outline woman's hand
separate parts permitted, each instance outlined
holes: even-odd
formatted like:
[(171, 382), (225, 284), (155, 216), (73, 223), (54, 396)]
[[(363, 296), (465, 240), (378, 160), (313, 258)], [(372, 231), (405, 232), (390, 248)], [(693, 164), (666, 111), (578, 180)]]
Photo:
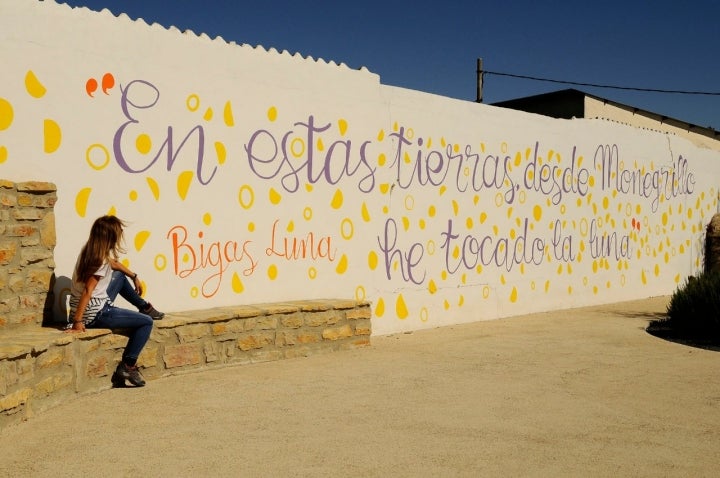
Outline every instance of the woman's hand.
[(134, 284), (136, 293), (141, 296), (143, 292), (142, 288), (142, 284), (138, 276), (136, 274), (132, 279)]
[(86, 331), (84, 323), (85, 322), (79, 321), (75, 322), (73, 322), (73, 324), (72, 328), (67, 331), (70, 332), (77, 333), (81, 332), (85, 332)]

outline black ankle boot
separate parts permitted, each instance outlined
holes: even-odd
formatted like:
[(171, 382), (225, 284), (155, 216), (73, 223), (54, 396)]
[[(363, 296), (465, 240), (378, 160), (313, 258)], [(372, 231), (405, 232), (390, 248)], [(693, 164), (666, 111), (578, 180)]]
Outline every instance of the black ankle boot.
[(111, 379), (114, 386), (119, 387), (124, 386), (126, 380), (136, 387), (140, 387), (144, 386), (146, 382), (140, 374), (137, 366), (129, 366), (121, 361), (118, 365)]

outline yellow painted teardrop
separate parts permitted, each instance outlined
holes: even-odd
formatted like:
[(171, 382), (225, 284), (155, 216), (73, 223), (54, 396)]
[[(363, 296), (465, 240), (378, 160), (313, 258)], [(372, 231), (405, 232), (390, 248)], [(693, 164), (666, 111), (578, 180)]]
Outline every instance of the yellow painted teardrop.
[(408, 316), (408, 311), (403, 295), (399, 293), (396, 303), (396, 313), (398, 318), (402, 320), (406, 319)]
[(237, 272), (233, 273), (231, 284), (232, 282), (232, 290), (236, 293), (242, 293), (244, 290), (244, 286)]
[(338, 209), (342, 207), (343, 201), (343, 195), (341, 190), (337, 189), (335, 193), (331, 202), (331, 207), (334, 209)]
[(87, 210), (88, 201), (92, 190), (91, 188), (83, 188), (77, 193), (75, 201), (75, 206), (77, 214), (81, 217), (85, 217)]
[(183, 200), (185, 200), (187, 196), (191, 182), (195, 174), (191, 171), (184, 171), (179, 174), (177, 181), (177, 189), (179, 197)]
[(40, 98), (44, 96), (46, 92), (46, 89), (42, 83), (38, 80), (33, 71), (29, 70), (25, 77), (25, 84), (27, 92), (34, 98)]
[(348, 265), (347, 255), (343, 254), (336, 268), (336, 273), (339, 274), (343, 274), (346, 272)]
[(150, 231), (141, 231), (136, 234), (134, 241), (135, 250), (139, 252), (142, 249), (150, 235)]
[(282, 196), (273, 188), (271, 188), (269, 192), (269, 199), (272, 204), (275, 205), (279, 204), (282, 198)]
[(158, 184), (153, 178), (147, 177), (146, 180), (155, 200), (159, 200), (160, 191), (159, 190), (159, 186)]
[(44, 119), (44, 153), (52, 153), (56, 151), (60, 146), (62, 138), (62, 134), (61, 130), (59, 126), (54, 120), (50, 119)]

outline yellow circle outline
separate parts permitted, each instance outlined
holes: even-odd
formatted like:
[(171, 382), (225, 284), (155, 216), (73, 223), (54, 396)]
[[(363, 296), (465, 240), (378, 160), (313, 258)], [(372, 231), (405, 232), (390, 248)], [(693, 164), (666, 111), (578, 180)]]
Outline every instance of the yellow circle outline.
[[(86, 151), (86, 161), (90, 167), (98, 171), (104, 169), (109, 164), (110, 160), (110, 153), (104, 145), (96, 143), (89, 146)], [(91, 160), (90, 156), (91, 150), (98, 148), (102, 150), (105, 154), (105, 159), (103, 163), (99, 165), (97, 165)]]

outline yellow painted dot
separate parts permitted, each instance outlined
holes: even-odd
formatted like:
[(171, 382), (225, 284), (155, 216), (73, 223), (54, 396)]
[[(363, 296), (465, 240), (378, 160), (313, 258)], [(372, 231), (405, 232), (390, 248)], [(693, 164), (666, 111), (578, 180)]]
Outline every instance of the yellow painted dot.
[(195, 286), (190, 289), (190, 294), (192, 298), (197, 298), (199, 294), (199, 289)]
[(267, 114), (268, 119), (272, 122), (276, 121), (278, 113), (276, 107), (273, 106), (268, 109)]
[(338, 124), (339, 131), (341, 136), (344, 136), (347, 131), (348, 125), (346, 120), (344, 119), (339, 119)]
[(149, 153), (152, 147), (152, 141), (149, 135), (142, 133), (137, 136), (136, 141), (136, 148), (139, 153), (144, 155)]
[(370, 251), (368, 255), (368, 265), (370, 269), (371, 270), (375, 270), (378, 264), (378, 257), (375, 251)]
[(308, 206), (303, 209), (303, 217), (306, 221), (310, 221), (311, 220), (313, 216), (313, 212), (312, 208)]
[(356, 300), (360, 301), (364, 301), (366, 298), (366, 291), (364, 287), (362, 286), (358, 286), (355, 291), (355, 296)]
[(542, 213), (543, 211), (541, 206), (539, 205), (535, 205), (533, 209), (533, 216), (535, 220), (536, 221), (540, 221), (542, 217)]
[(134, 202), (135, 201), (138, 199), (138, 195), (137, 191), (133, 190), (129, 192), (129, 199)]
[(205, 225), (208, 226), (211, 224), (212, 220), (212, 215), (209, 213), (205, 213), (203, 216), (202, 220)]
[(4, 163), (7, 159), (8, 155), (7, 148), (4, 146), (0, 146), (0, 164)]
[(278, 274), (277, 265), (273, 264), (268, 267), (267, 273), (270, 280), (274, 280), (277, 278)]
[(312, 267), (308, 268), (308, 277), (312, 280), (314, 280), (317, 276), (317, 270), (315, 267)]
[(5, 130), (10, 127), (13, 121), (14, 113), (12, 105), (8, 101), (3, 98), (0, 98), (0, 131)]
[(250, 232), (254, 232), (255, 228), (255, 226), (254, 222), (249, 222), (247, 226), (247, 230)]
[(429, 282), (428, 287), (428, 291), (431, 293), (429, 294), (434, 294), (438, 291), (437, 286), (434, 280), (432, 278)]
[(518, 296), (518, 292), (516, 287), (514, 285), (513, 287), (510, 296), (510, 302), (513, 303), (517, 302)]
[(378, 165), (381, 167), (385, 165), (386, 161), (386, 156), (384, 153), (380, 153), (378, 156)]
[(207, 121), (211, 121), (214, 115), (213, 109), (209, 107), (206, 111), (202, 118), (206, 120)]

